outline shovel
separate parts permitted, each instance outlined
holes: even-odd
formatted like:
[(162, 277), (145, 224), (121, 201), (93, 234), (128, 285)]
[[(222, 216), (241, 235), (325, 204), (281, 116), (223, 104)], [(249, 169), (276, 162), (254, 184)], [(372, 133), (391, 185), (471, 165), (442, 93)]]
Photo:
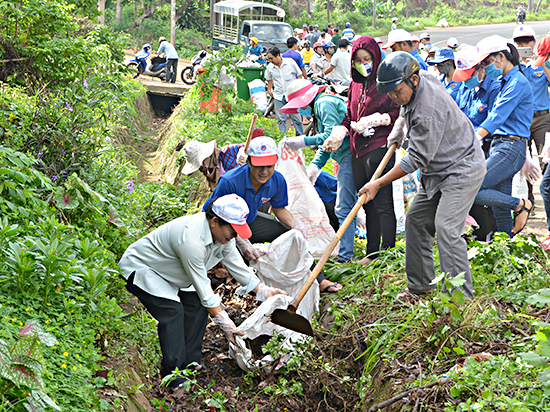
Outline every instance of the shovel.
[[(307, 319), (301, 316), (296, 313), (299, 305), (319, 274), (336, 246), (363, 204), (367, 202), (367, 195), (363, 194), (358, 200), (342, 224), (320, 259), (304, 284), (287, 308), (286, 310), (280, 309), (276, 309), (271, 316), (271, 321), (276, 324), (289, 329), (311, 336), (313, 336), (313, 331), (311, 325)], [(376, 170), (370, 181), (371, 182), (379, 178), (381, 174), (397, 147), (396, 143), (392, 144)]]

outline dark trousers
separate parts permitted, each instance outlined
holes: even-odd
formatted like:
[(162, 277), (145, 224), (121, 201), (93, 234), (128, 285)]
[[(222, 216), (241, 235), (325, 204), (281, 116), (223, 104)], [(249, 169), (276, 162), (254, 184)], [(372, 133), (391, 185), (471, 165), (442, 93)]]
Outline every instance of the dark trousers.
[[(379, 190), (375, 198), (364, 205), (366, 216), (367, 246), (367, 256), (374, 258), (378, 256), (382, 237), (382, 250), (386, 250), (395, 246), (396, 238), (396, 220), (393, 202), (393, 192), (392, 185), (386, 185)], [(352, 166), (355, 185), (356, 189), (358, 190), (371, 179), (380, 163), (387, 151), (387, 147), (381, 147), (370, 152), (358, 158), (352, 157)], [(395, 153), (390, 159), (383, 172), (382, 175), (386, 174), (395, 165)]]
[(166, 76), (165, 81), (175, 83), (176, 81), (177, 73), (178, 59), (167, 59), (166, 66)]
[[(537, 150), (537, 154), (541, 154), (545, 141), (546, 132), (550, 132), (550, 114), (543, 114), (545, 115), (534, 116), (530, 129), (531, 135), (528, 144), (528, 148), (531, 149), (533, 141)], [(534, 205), (533, 185), (529, 182), (527, 182), (528, 190), (528, 198)], [(540, 160), (539, 159), (541, 170), (544, 176), (547, 165)]]
[[(283, 224), (272, 215), (262, 212), (258, 212), (257, 216), (253, 222), (249, 225), (252, 232), (252, 237), (249, 239), (251, 243), (260, 243), (273, 242), (276, 238), (290, 230), (287, 226)], [(320, 283), (326, 278), (322, 272), (317, 277), (317, 281)], [(316, 265), (314, 263), (311, 269)]]
[[(196, 292), (179, 292), (180, 302), (153, 296), (133, 284), (134, 273), (127, 280), (126, 289), (140, 300), (149, 312), (158, 322), (158, 334), (163, 357), (161, 363), (161, 377), (168, 375), (177, 367), (181, 370), (194, 362), (200, 364), (202, 352), (202, 344), (208, 320), (208, 312), (202, 305)], [(172, 386), (176, 386), (184, 380), (182, 378), (172, 382)]]

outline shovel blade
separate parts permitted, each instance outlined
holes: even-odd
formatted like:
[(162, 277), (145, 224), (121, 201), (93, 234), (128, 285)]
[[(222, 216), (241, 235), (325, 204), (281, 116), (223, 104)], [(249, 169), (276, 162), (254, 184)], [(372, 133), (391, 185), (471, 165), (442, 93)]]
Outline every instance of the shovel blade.
[(306, 335), (313, 336), (313, 331), (311, 325), (307, 319), (302, 316), (296, 314), (296, 308), (290, 305), (286, 310), (278, 309), (274, 310), (271, 316), (272, 322), (278, 325)]

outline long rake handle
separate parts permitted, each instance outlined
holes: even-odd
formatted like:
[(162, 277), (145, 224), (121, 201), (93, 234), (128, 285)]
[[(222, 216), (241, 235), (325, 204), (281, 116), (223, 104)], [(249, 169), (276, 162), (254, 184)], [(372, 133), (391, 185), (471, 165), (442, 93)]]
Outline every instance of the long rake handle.
[(249, 146), (251, 141), (252, 135), (257, 119), (258, 115), (256, 114), (254, 114), (252, 119), (248, 134), (244, 150), (244, 153), (247, 154)]
[[(306, 281), (293, 300), (290, 305), (298, 308), (301, 301), (321, 271), (336, 246), (363, 204), (372, 199), (367, 199), (367, 194), (362, 194), (342, 224), (337, 232)], [(394, 143), (390, 147), (380, 163), (370, 181), (371, 182), (379, 178), (394, 152), (398, 144)]]

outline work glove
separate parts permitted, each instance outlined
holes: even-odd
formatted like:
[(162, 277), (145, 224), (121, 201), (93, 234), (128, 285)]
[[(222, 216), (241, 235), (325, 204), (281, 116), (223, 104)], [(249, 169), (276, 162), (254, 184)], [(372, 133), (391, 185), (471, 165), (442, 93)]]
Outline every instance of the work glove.
[(301, 232), (304, 238), (307, 240), (308, 238), (305, 225), (299, 220), (299, 219), (295, 218), (293, 220), (291, 229), (297, 230)]
[(244, 336), (244, 333), (236, 327), (234, 323), (229, 317), (226, 311), (223, 310), (211, 319), (222, 329), (226, 336), (229, 342), (236, 344), (235, 340), (234, 335)]
[(243, 146), (239, 148), (237, 156), (237, 163), (241, 166), (245, 164), (247, 160), (248, 155), (245, 152), (245, 146)]
[(306, 147), (307, 146), (305, 142), (305, 135), (300, 135), (302, 136), (292, 137), (286, 137), (282, 140), (285, 145), (292, 150), (297, 151)]
[(387, 143), (388, 147), (397, 142), (397, 148), (400, 148), (403, 142), (405, 135), (405, 128), (406, 122), (405, 118), (400, 116), (396, 121), (392, 130), (388, 136)]
[(542, 157), (542, 161), (545, 163), (549, 163), (550, 159), (550, 134), (548, 131), (545, 135), (545, 143), (541, 152), (540, 155)]
[(256, 292), (256, 300), (263, 302), (267, 300), (268, 298), (273, 296), (279, 294), (287, 295), (287, 293), (281, 289), (270, 287), (262, 283), (259, 283), (258, 288)]
[(542, 177), (542, 173), (540, 168), (538, 164), (534, 162), (528, 149), (524, 165), (520, 171), (521, 176), (526, 179), (529, 183), (533, 184)]
[(329, 137), (327, 138), (323, 144), (322, 149), (327, 152), (336, 152), (341, 145), (348, 133), (348, 129), (343, 126), (334, 126)]
[(387, 126), (391, 124), (391, 119), (388, 113), (380, 114), (378, 112), (362, 118), (357, 122), (351, 122), (352, 129), (358, 133), (363, 133), (370, 127)]
[(269, 250), (269, 245), (264, 245), (262, 244), (258, 245), (254, 245), (248, 240), (243, 239), (238, 237), (236, 240), (236, 245), (239, 250), (246, 259), (256, 261), (262, 256), (266, 254)]
[(321, 172), (321, 170), (318, 166), (313, 163), (310, 163), (306, 169), (306, 172), (309, 179), (312, 184), (314, 185)]

